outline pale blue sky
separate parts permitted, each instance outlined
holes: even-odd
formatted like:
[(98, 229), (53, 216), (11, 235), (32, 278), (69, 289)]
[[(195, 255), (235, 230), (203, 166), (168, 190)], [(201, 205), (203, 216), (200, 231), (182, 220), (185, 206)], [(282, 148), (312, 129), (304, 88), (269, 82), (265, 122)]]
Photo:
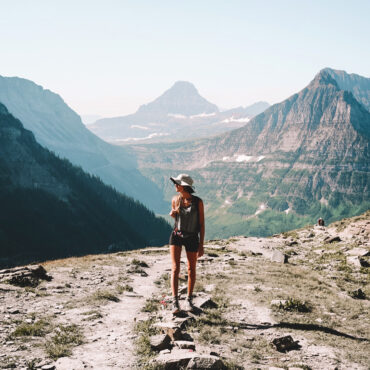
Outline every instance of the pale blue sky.
[(154, 99), (179, 80), (191, 81), (205, 98), (223, 108), (248, 105), (261, 99), (275, 104), (303, 88), (321, 68), (330, 67), (369, 77), (370, 67), (369, 31), (370, 1), (317, 0), (244, 0), (189, 0), (183, 1), (163, 0), (0, 0), (0, 75), (25, 77), (59, 94), (78, 114), (97, 114), (103, 116), (114, 116), (132, 113), (141, 105)]

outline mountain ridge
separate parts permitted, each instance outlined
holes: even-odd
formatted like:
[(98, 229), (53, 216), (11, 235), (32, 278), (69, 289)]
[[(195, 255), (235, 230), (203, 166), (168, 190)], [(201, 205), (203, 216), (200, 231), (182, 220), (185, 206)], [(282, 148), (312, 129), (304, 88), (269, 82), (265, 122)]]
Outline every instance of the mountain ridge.
[(124, 148), (111, 145), (99, 138), (87, 129), (79, 117), (64, 101), (59, 95), (29, 80), (17, 77), (0, 77), (0, 100), (14, 116), (18, 118), (24, 124), (25, 128), (31, 130), (35, 135), (37, 141), (60, 156), (69, 160), (73, 163), (80, 166), (86, 171), (100, 177), (104, 181), (118, 190), (141, 201), (149, 207), (158, 211), (162, 211), (167, 207), (162, 198), (159, 188), (137, 170), (136, 158)]
[[(39, 259), (64, 257), (83, 254), (105, 252), (110, 249), (117, 250), (135, 249), (150, 244), (164, 243), (168, 237), (171, 227), (162, 219), (158, 218), (141, 204), (133, 199), (119, 193), (112, 188), (104, 184), (97, 178), (83, 172), (81, 168), (73, 166), (69, 161), (59, 158), (36, 142), (34, 134), (30, 131), (24, 129), (20, 121), (10, 114), (4, 105), (0, 104), (0, 198), (2, 206), (0, 210), (0, 265), (4, 267)], [(142, 227), (147, 231), (142, 234)]]
[[(165, 173), (189, 171), (199, 183), (197, 189), (205, 198), (205, 203), (210, 202), (208, 214), (209, 237), (228, 236), (245, 231), (250, 235), (267, 235), (286, 230), (290, 222), (293, 227), (300, 227), (321, 215), (330, 221), (362, 212), (370, 205), (370, 158), (370, 113), (349, 91), (341, 90), (336, 80), (327, 71), (321, 70), (307, 86), (280, 103), (275, 104), (253, 118), (241, 128), (207, 139), (173, 145), (132, 145), (137, 154), (141, 170), (157, 182)], [(165, 188), (166, 198), (170, 198), (171, 188), (170, 184)]]
[(194, 139), (202, 137), (213, 136), (242, 126), (254, 116), (267, 108), (269, 104), (265, 102), (258, 102), (246, 107), (240, 107), (223, 111), (219, 110), (217, 106), (209, 102), (200, 95), (192, 83), (184, 81), (178, 81), (173, 86), (151, 102), (140, 107), (136, 113), (125, 116), (99, 119), (93, 124), (88, 126), (89, 129), (104, 140), (120, 145), (124, 145), (137, 142), (163, 142), (180, 141), (184, 139)]

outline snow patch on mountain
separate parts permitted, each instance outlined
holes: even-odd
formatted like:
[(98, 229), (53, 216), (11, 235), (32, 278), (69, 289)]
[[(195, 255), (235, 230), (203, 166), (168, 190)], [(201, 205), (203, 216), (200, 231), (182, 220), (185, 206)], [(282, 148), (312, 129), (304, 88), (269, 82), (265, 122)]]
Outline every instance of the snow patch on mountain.
[(171, 117), (179, 119), (186, 119), (187, 117), (186, 115), (180, 114), (168, 113), (168, 116)]
[(250, 121), (250, 118), (246, 117), (238, 118), (234, 118), (232, 115), (232, 117), (224, 119), (225, 120), (221, 121), (221, 123), (225, 123), (238, 122), (244, 122), (246, 123)]
[(130, 128), (136, 128), (146, 130), (150, 129), (149, 128), (144, 126), (138, 125), (131, 125)]
[(131, 141), (139, 141), (148, 140), (153, 138), (155, 137), (166, 136), (170, 135), (167, 133), (153, 133), (145, 137), (131, 137), (123, 139), (119, 139), (111, 141), (112, 142), (117, 143)]
[(189, 118), (198, 118), (211, 117), (216, 115), (216, 112), (211, 112), (213, 113), (203, 113), (189, 116), (191, 117)]
[(222, 159), (222, 161), (227, 162), (259, 162), (265, 158), (265, 156), (253, 156), (245, 154), (235, 154), (231, 157), (232, 156), (224, 156)]

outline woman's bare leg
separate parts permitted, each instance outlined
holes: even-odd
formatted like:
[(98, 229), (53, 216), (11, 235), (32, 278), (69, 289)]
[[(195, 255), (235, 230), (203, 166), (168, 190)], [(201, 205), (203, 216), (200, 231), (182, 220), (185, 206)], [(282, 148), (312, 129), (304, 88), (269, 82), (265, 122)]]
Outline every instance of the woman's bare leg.
[(171, 286), (173, 297), (177, 297), (178, 295), (178, 282), (180, 270), (180, 265), (181, 253), (182, 247), (177, 246), (173, 245), (170, 245), (170, 251), (172, 267), (171, 282)]
[(193, 293), (194, 288), (196, 279), (196, 268), (197, 258), (198, 252), (186, 252), (187, 254), (188, 268), (188, 297), (191, 297)]

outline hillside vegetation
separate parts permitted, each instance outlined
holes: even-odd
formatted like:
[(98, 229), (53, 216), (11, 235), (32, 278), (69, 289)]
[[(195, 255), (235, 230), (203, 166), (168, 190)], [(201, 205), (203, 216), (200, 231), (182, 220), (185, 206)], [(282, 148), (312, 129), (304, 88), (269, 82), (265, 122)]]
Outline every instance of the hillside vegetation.
[(6, 266), (38, 260), (119, 250), (137, 249), (146, 246), (166, 243), (171, 227), (162, 219), (157, 217), (140, 203), (118, 192), (105, 184), (99, 179), (86, 173), (80, 168), (73, 166), (69, 161), (59, 158), (36, 142), (32, 133), (24, 129), (20, 121), (11, 116), (5, 107), (0, 105), (0, 266)]

